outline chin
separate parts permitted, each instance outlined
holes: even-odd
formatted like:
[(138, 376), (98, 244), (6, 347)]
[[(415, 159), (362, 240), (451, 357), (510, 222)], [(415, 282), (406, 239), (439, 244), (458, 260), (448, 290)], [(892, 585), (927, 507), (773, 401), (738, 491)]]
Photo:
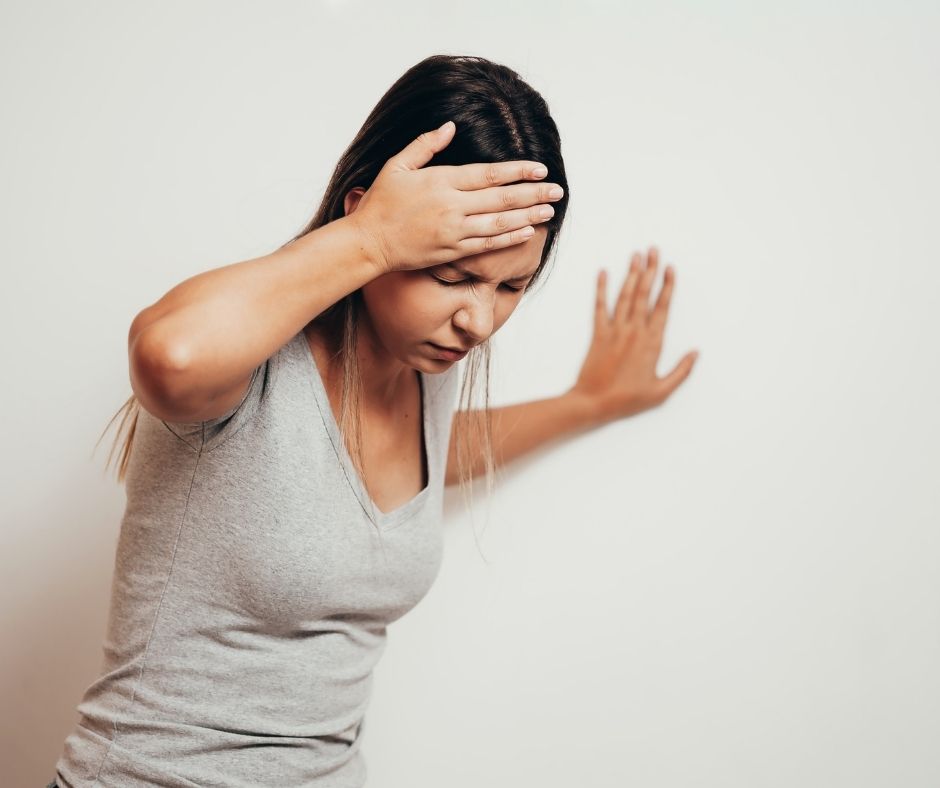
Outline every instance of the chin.
[(451, 368), (457, 362), (453, 360), (440, 359), (425, 355), (420, 353), (416, 353), (413, 362), (406, 362), (410, 366), (421, 372), (428, 374), (441, 374)]
[(428, 358), (422, 358), (419, 363), (410, 365), (419, 371), (429, 374), (439, 374), (445, 371), (456, 362), (442, 359)]

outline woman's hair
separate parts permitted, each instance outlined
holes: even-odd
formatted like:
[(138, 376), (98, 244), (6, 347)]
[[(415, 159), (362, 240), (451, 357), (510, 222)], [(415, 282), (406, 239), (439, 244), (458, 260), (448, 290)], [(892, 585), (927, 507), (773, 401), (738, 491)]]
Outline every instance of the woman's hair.
[[(558, 239), (567, 209), (569, 194), (558, 131), (544, 98), (510, 68), (476, 56), (433, 55), (412, 66), (384, 94), (336, 165), (317, 213), (303, 229), (280, 248), (345, 215), (344, 198), (355, 187), (369, 188), (386, 162), (419, 136), (452, 120), (457, 125), (453, 140), (425, 166), (528, 160), (545, 164), (549, 174), (541, 181), (561, 184), (566, 194), (553, 204), (555, 215), (545, 223), (547, 234), (538, 270), (527, 288), (527, 292), (539, 280)], [(361, 380), (355, 348), (362, 305), (361, 291), (356, 290), (329, 307), (310, 322), (329, 345), (330, 356), (343, 366), (340, 427), (349, 447), (351, 458), (363, 479), (359, 409)], [(466, 496), (472, 478), (467, 436), (477, 435), (476, 450), (482, 454), (488, 491), (492, 490), (495, 468), (491, 441), (492, 425), (489, 403), (490, 346), (488, 340), (470, 350), (461, 387), (459, 410), (470, 411), (481, 370), (484, 378), (483, 408), (456, 419), (455, 435), (459, 482)], [(124, 413), (108, 462), (109, 466), (125, 424), (129, 422), (118, 469), (118, 482), (124, 481), (140, 405), (132, 395), (106, 426), (105, 433), (120, 413)]]

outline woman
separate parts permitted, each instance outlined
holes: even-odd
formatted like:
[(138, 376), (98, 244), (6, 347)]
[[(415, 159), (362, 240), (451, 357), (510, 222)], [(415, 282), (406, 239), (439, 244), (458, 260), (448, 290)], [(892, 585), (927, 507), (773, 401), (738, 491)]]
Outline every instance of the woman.
[(410, 68), (384, 95), (336, 167), (317, 215), (296, 237), (267, 256), (205, 272), (179, 284), (134, 319), (129, 336), (129, 366), (134, 395), (124, 407), (127, 431), (118, 477), (126, 483), (127, 505), (120, 529), (102, 671), (78, 704), (80, 720), (65, 742), (52, 786), (362, 786), (367, 773), (360, 746), (374, 667), (385, 645), (386, 627), (424, 597), (440, 568), (442, 488), (494, 468), (493, 448), (502, 463), (561, 433), (610, 421), (662, 401), (690, 371), (689, 359), (662, 381), (654, 372), (673, 279), (669, 268), (652, 321), (637, 304), (648, 294), (657, 258), (643, 271), (635, 259), (612, 320), (608, 319), (600, 277), (594, 340), (577, 382), (564, 397), (501, 409), (491, 425), (486, 409), (453, 415), (457, 390), (456, 361), (470, 350), (470, 381), (490, 339), (539, 277), (557, 240), (569, 198), (557, 128), (543, 99), (512, 70), (481, 58), (433, 56)]

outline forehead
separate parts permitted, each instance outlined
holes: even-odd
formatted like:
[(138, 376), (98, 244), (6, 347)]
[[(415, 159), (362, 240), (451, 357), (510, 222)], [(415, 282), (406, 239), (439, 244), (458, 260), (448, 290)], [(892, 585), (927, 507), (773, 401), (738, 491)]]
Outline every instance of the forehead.
[(503, 248), (457, 259), (451, 263), (442, 264), (448, 269), (454, 270), (489, 281), (505, 281), (529, 276), (538, 269), (547, 235), (547, 229), (543, 226), (535, 227), (535, 234), (526, 241)]

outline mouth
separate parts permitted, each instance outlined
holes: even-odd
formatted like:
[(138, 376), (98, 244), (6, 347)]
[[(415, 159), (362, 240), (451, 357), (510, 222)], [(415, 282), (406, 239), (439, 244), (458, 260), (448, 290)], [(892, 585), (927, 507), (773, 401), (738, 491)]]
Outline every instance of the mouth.
[(459, 360), (465, 356), (469, 350), (456, 349), (438, 345), (432, 342), (428, 342), (429, 346), (434, 350), (439, 357), (448, 360)]

